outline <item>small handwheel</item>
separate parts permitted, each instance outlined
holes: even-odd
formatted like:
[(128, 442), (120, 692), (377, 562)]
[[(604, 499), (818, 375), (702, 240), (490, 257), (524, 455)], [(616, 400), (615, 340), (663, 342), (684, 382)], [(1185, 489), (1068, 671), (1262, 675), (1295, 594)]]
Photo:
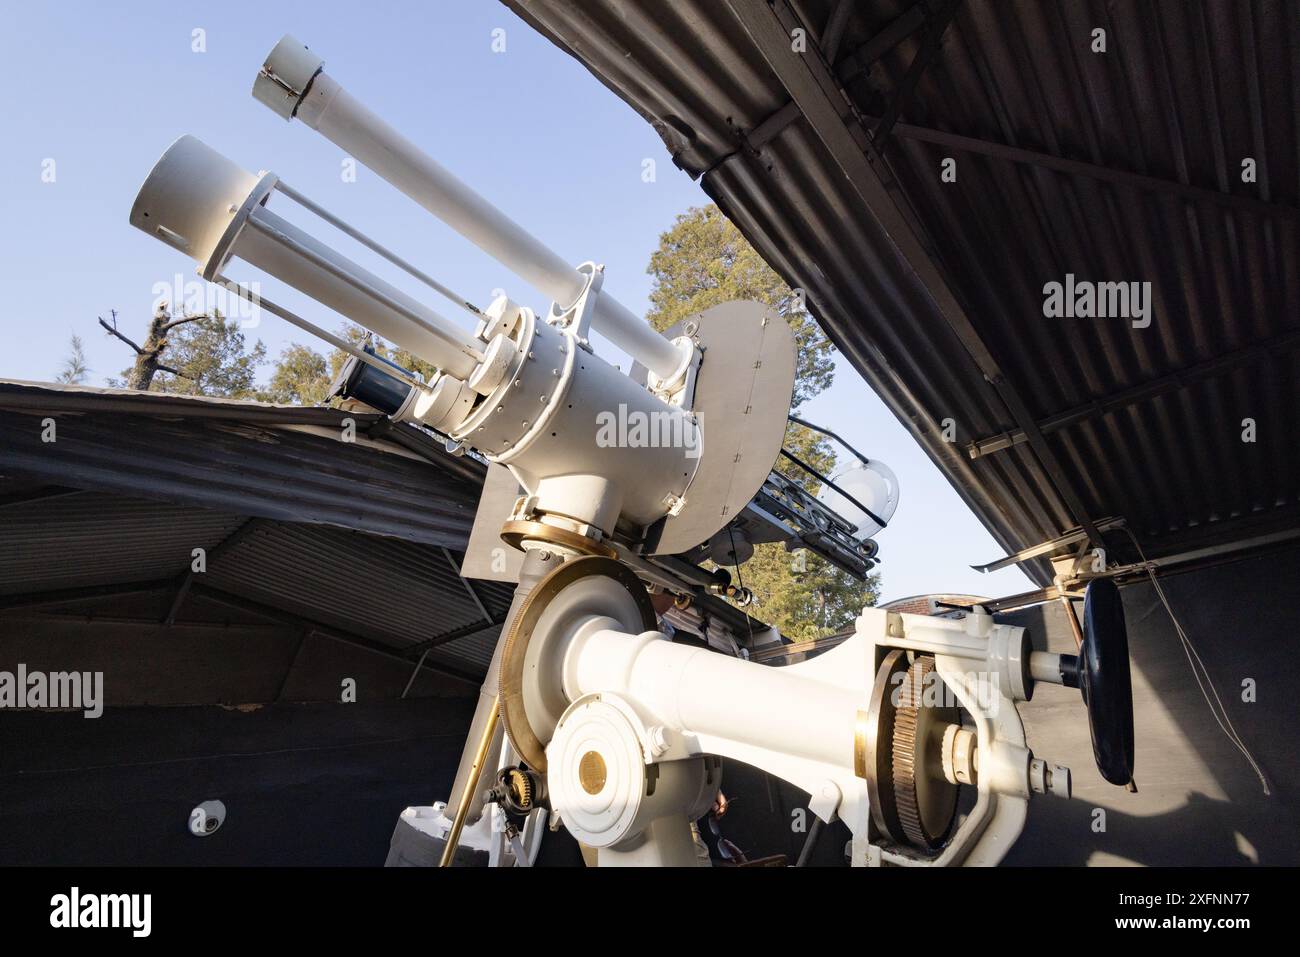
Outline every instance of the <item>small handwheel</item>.
[(1134, 724), (1129, 656), (1124, 610), (1118, 587), (1109, 579), (1096, 579), (1088, 585), (1085, 595), (1083, 631), (1084, 637), (1078, 659), (1078, 678), (1080, 690), (1087, 709), (1095, 761), (1104, 779), (1115, 785), (1128, 785), (1132, 779), (1134, 764)]

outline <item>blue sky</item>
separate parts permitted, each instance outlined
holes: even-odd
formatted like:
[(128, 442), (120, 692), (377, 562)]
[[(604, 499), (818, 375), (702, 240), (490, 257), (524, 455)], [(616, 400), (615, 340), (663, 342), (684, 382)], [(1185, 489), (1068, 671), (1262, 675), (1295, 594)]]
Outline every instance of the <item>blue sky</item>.
[[(63, 3), (9, 5), (0, 34), (0, 113), (8, 144), (1, 154), (0, 291), (7, 307), (0, 319), (0, 377), (47, 380), (56, 375), (72, 334), (81, 334), (96, 385), (130, 364), (126, 346), (102, 334), (95, 320), (116, 308), (124, 332), (140, 334), (160, 283), (193, 281), (193, 263), (128, 225), (127, 214), (141, 181), (168, 143), (190, 132), (250, 170), (267, 169), (472, 300), (484, 305), (499, 288), (541, 310), (542, 297), (363, 167), (354, 182), (343, 182), (340, 151), (300, 123), (287, 124), (250, 97), (256, 69), (279, 36), (290, 31), (324, 57), (331, 76), (573, 263), (591, 258), (606, 265), (605, 288), (634, 310), (644, 311), (651, 283), (644, 270), (660, 235), (681, 211), (708, 201), (696, 183), (676, 168), (649, 125), (579, 65), (498, 4), (481, 0), (393, 3)], [(1018, 569), (981, 577), (967, 566), (998, 556), (997, 546), (928, 459), (850, 366), (839, 360), (835, 385), (803, 408), (804, 415), (839, 432), (867, 454), (889, 463), (901, 479), (901, 507), (880, 537), (885, 599), (938, 590), (1003, 595), (1029, 587)], [(290, 342), (316, 342), (271, 316), (247, 334), (264, 341), (273, 357)], [(333, 330), (340, 320), (268, 279), (261, 291)], [(426, 290), (342, 240), (346, 252), (411, 293), (424, 296)], [(327, 241), (338, 237), (326, 226), (294, 216)], [(246, 268), (229, 270), (236, 280), (265, 279)], [(505, 52), (492, 51), (495, 30), (504, 30)], [(656, 163), (653, 183), (641, 176), (647, 158)], [(429, 303), (449, 318), (459, 315), (441, 300)], [(202, 29), (206, 51), (194, 52), (194, 31)], [(42, 181), (52, 159), (54, 182)]]

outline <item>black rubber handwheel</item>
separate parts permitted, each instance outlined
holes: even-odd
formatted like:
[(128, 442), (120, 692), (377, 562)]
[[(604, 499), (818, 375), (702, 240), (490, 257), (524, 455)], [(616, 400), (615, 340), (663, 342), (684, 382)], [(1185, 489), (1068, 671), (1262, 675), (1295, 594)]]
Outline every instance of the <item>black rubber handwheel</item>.
[(1115, 785), (1126, 785), (1131, 781), (1134, 767), (1134, 727), (1129, 655), (1124, 611), (1118, 587), (1111, 580), (1097, 579), (1088, 585), (1085, 595), (1083, 630), (1084, 638), (1079, 657), (1079, 686), (1087, 709), (1095, 760), (1104, 779)]

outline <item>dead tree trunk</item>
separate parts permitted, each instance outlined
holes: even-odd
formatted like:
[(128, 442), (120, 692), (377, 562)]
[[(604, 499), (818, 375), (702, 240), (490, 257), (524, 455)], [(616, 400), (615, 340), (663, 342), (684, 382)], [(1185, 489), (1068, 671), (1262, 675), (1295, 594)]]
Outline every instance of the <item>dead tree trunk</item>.
[(168, 345), (167, 335), (174, 327), (190, 322), (209, 318), (206, 314), (189, 316), (173, 319), (166, 303), (161, 303), (150, 322), (143, 346), (138, 345), (118, 330), (115, 310), (111, 312), (112, 325), (99, 317), (99, 323), (111, 334), (124, 342), (135, 351), (136, 357), (126, 381), (127, 388), (143, 391), (148, 391), (157, 372), (161, 371), (184, 378), (184, 374), (162, 363), (161, 358)]

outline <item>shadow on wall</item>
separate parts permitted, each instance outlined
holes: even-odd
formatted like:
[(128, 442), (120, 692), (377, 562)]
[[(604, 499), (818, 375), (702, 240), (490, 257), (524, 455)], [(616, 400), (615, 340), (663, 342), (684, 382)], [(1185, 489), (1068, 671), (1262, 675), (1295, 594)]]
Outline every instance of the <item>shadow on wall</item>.
[[(1300, 660), (1293, 654), (1293, 616), (1300, 594), (1300, 548), (1293, 548), (1162, 578), (1169, 601), (1204, 662), (1236, 728), (1267, 775), (1273, 796), (1265, 796), (1254, 771), (1217, 725), (1199, 689), (1171, 621), (1149, 581), (1123, 588), (1133, 672), (1137, 794), (1104, 783), (1095, 767), (1085, 713), (1076, 690), (1039, 686), (1033, 701), (1019, 707), (1034, 755), (1072, 768), (1075, 797), (1070, 801), (1035, 796), (1024, 833), (1005, 861), (1016, 865), (1300, 865), (1300, 762), (1294, 757), (1300, 726)], [(1073, 653), (1074, 643), (1060, 603), (1052, 603), (1004, 616), (1000, 619), (1029, 628), (1036, 648)]]

